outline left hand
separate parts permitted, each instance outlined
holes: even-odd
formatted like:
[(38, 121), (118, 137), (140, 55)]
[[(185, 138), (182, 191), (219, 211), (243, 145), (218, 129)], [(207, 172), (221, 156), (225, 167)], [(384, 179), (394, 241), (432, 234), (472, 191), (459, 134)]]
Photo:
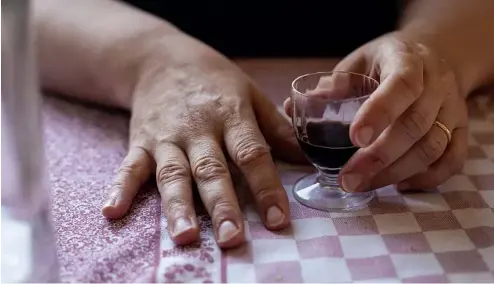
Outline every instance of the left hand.
[[(454, 73), (432, 47), (421, 44), (410, 39), (406, 35), (395, 32), (376, 39), (359, 48), (341, 61), (334, 69), (366, 74), (380, 81), (380, 85), (359, 110), (350, 129), (350, 136), (353, 143), (361, 147), (340, 172), (340, 184), (346, 191), (355, 192), (375, 189), (392, 184), (398, 184), (398, 189), (426, 189), (436, 187), (461, 169), (467, 155), (467, 129), (468, 119), (465, 98), (461, 93)], [(440, 122), (450, 130), (451, 139), (448, 143), (447, 133), (434, 122)]]

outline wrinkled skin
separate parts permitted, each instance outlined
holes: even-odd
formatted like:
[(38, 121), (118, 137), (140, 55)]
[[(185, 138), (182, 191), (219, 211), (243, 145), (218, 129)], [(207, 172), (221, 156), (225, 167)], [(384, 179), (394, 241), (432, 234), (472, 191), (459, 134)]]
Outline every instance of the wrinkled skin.
[(118, 218), (127, 212), (140, 186), (154, 173), (162, 199), (170, 234), (177, 244), (188, 244), (198, 239), (198, 227), (193, 201), (193, 182), (197, 185), (200, 197), (213, 221), (214, 234), (219, 245), (224, 248), (235, 246), (244, 241), (243, 217), (236, 198), (227, 162), (232, 161), (245, 178), (256, 201), (261, 218), (268, 229), (280, 229), (290, 225), (288, 200), (271, 156), (270, 147), (277, 156), (293, 162), (305, 160), (298, 147), (289, 122), (266, 97), (262, 96), (246, 75), (226, 59), (217, 57), (193, 66), (183, 66), (179, 69), (153, 71), (137, 85), (131, 122), (130, 150), (119, 170), (108, 200), (102, 213), (109, 218)]

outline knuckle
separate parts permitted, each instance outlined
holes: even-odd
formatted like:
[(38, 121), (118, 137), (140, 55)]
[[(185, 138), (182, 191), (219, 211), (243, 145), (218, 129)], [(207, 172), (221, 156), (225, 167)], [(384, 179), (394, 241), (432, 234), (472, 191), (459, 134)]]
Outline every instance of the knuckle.
[(276, 196), (278, 195), (278, 191), (274, 189), (272, 188), (274, 187), (264, 187), (254, 192), (254, 199), (260, 202), (264, 202), (268, 200), (277, 199)]
[(255, 164), (263, 158), (269, 155), (270, 151), (269, 147), (265, 145), (255, 141), (248, 139), (246, 139), (239, 143), (236, 150), (236, 154), (234, 158), (236, 164), (242, 167), (253, 165)]
[(436, 71), (442, 80), (451, 82), (456, 81), (456, 75), (451, 66), (447, 60), (443, 58), (439, 58), (437, 55), (434, 57), (435, 63), (436, 61), (435, 67), (436, 65)]
[(165, 212), (166, 216), (171, 217), (177, 214), (183, 213), (183, 211), (185, 211), (189, 205), (184, 199), (177, 195), (173, 195), (165, 198), (166, 202)]
[(372, 167), (376, 173), (377, 172), (380, 171), (390, 165), (391, 163), (390, 159), (386, 153), (387, 152), (376, 148), (377, 149), (373, 149), (370, 153), (370, 159)]
[(418, 146), (418, 156), (421, 161), (426, 165), (429, 165), (436, 161), (442, 154), (444, 150), (444, 146), (440, 139), (429, 138), (431, 139), (427, 139), (424, 143), (419, 143)]
[(111, 185), (108, 191), (107, 196), (109, 198), (115, 198), (119, 196), (124, 192), (126, 187), (125, 183), (121, 180), (115, 180)]
[(442, 73), (442, 79), (446, 84), (451, 85), (456, 85), (457, 81), (456, 74), (452, 70), (448, 69)]
[(211, 156), (204, 156), (199, 159), (194, 165), (193, 174), (199, 184), (199, 182), (205, 183), (219, 178), (224, 176), (228, 174), (228, 169), (218, 158)]
[(449, 70), (446, 70), (442, 75), (442, 84), (446, 90), (445, 94), (444, 95), (446, 98), (451, 97), (459, 97), (460, 91), (459, 85), (457, 80), (456, 75), (453, 71)]
[(411, 109), (408, 114), (405, 118), (400, 120), (402, 126), (404, 130), (404, 132), (412, 141), (416, 141), (423, 137), (427, 132), (428, 130), (427, 126), (429, 125), (428, 120), (429, 122), (429, 116), (420, 111)]
[(118, 179), (111, 184), (110, 192), (112, 193), (116, 193), (123, 189), (125, 187), (125, 183), (122, 180)]
[[(423, 91), (424, 91), (424, 87), (422, 79), (422, 77), (418, 72), (416, 67), (409, 67), (404, 70), (396, 75), (397, 80), (400, 81), (403, 86), (408, 90), (408, 94), (415, 100), (419, 97), (420, 97)], [(415, 77), (420, 77), (420, 80), (416, 80), (418, 79)]]
[(431, 55), (431, 50), (425, 45), (421, 43), (415, 42), (410, 45), (411, 52), (417, 56), (422, 58), (427, 57)]
[(117, 171), (117, 174), (121, 174), (126, 176), (130, 175), (133, 176), (137, 176), (144, 170), (142, 165), (134, 162), (124, 160)]
[(209, 203), (210, 209), (210, 211), (213, 216), (213, 217), (217, 217), (221, 215), (231, 215), (231, 213), (235, 211), (234, 206), (223, 196), (219, 194), (212, 196)]
[(124, 188), (124, 181), (136, 181), (141, 182), (148, 177), (149, 169), (145, 169), (145, 165), (142, 164), (124, 160), (118, 169), (116, 173), (116, 179), (112, 186)]
[[(386, 125), (388, 125), (392, 124), (394, 120), (394, 116), (392, 110), (387, 107), (386, 105), (380, 104), (375, 104), (374, 109), (375, 110), (374, 113), (379, 114), (379, 115), (383, 120)], [(367, 119), (371, 117), (369, 116), (367, 117), (363, 119)]]
[(180, 180), (187, 179), (189, 178), (189, 169), (184, 165), (177, 162), (171, 161), (164, 164), (157, 172), (156, 181), (157, 179), (158, 184), (163, 185), (171, 184)]
[(419, 54), (415, 52), (406, 52), (401, 54), (401, 67), (395, 71), (395, 76), (396, 80), (400, 82), (408, 91), (408, 95), (412, 96), (415, 99), (419, 97), (423, 92), (425, 88), (423, 75), (424, 73), (424, 57)]

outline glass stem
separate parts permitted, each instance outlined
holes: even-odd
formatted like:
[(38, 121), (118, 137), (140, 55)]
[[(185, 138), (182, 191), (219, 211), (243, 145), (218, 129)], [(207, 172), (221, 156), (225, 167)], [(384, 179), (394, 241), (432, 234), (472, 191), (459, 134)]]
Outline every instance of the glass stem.
[(323, 187), (339, 187), (338, 178), (338, 174), (330, 174), (319, 171), (318, 174), (317, 180), (319, 184)]

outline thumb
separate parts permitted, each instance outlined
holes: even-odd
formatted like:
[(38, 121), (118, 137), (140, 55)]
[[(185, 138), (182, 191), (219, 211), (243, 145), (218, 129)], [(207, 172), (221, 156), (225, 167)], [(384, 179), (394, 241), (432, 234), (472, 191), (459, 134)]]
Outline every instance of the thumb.
[(254, 92), (254, 101), (253, 99), (254, 108), (259, 127), (269, 145), (270, 145), (274, 156), (290, 163), (307, 163), (305, 156), (301, 150), (296, 139), (290, 118), (286, 115), (259, 92)]
[(130, 150), (119, 168), (111, 188), (104, 206), (103, 205), (102, 213), (106, 218), (113, 219), (117, 219), (123, 217), (129, 210), (134, 198), (143, 184), (149, 179), (152, 169), (155, 168), (154, 161), (142, 147), (130, 147)]

